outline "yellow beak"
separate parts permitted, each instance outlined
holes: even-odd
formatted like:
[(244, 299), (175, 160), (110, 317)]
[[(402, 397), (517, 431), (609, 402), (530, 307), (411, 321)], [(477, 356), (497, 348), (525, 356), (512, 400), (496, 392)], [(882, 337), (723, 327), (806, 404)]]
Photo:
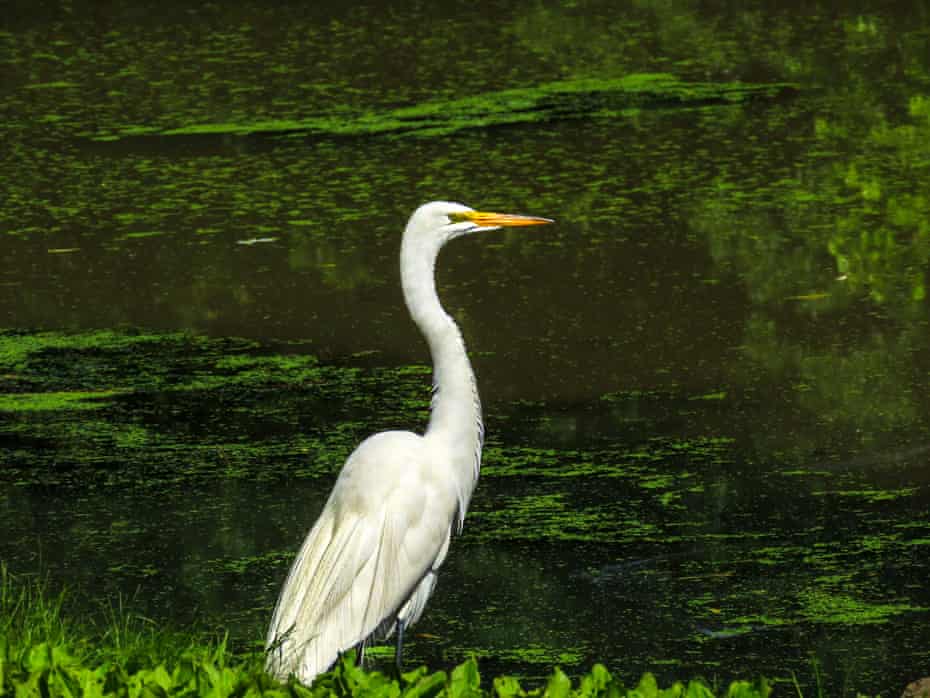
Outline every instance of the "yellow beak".
[(495, 213), (491, 212), (468, 211), (462, 213), (456, 214), (456, 218), (461, 217), (461, 220), (467, 220), (472, 222), (481, 227), (508, 227), (538, 225), (554, 223), (554, 221), (550, 219), (539, 217), (510, 214)]

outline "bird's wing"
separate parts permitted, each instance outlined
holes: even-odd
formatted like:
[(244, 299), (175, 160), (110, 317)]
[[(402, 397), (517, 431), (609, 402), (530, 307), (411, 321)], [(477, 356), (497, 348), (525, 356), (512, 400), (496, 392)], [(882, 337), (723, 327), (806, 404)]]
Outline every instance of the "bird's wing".
[(446, 546), (451, 524), (450, 516), (436, 516), (429, 504), (429, 493), (412, 488), (398, 488), (388, 497), (380, 500), (378, 505), (347, 510), (331, 499), (308, 536), (293, 566), (280, 596), (269, 632), (269, 671), (282, 677), (295, 672), (306, 683), (333, 663), (340, 653), (367, 639), (382, 622), (393, 617), (412, 594)]

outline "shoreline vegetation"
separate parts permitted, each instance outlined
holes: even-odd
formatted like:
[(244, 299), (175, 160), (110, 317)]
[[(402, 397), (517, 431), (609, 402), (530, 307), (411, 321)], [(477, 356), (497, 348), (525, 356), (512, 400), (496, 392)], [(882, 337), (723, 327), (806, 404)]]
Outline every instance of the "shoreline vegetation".
[(46, 583), (13, 574), (0, 564), (0, 695), (90, 697), (119, 696), (300, 696), (375, 696), (393, 698), (400, 696), (500, 697), (533, 696), (604, 696), (638, 698), (766, 698), (773, 690), (766, 680), (732, 682), (727, 686), (713, 686), (697, 680), (661, 688), (651, 674), (645, 674), (635, 687), (626, 687), (599, 663), (575, 682), (556, 666), (543, 686), (527, 688), (514, 676), (502, 676), (489, 680), (481, 677), (474, 657), (447, 671), (431, 671), (423, 665), (398, 677), (357, 667), (353, 651), (309, 688), (292, 681), (283, 685), (264, 673), (261, 651), (238, 653), (227, 648), (226, 638), (164, 629), (120, 606), (109, 611), (100, 625), (68, 618), (65, 593), (51, 594)]

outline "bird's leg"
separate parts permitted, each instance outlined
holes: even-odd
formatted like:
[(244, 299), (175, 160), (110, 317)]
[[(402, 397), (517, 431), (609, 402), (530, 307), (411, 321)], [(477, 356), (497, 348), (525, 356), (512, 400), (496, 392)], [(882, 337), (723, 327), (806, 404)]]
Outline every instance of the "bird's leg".
[(366, 641), (362, 641), (356, 645), (356, 650), (357, 654), (356, 659), (356, 665), (360, 668), (364, 668), (365, 653), (365, 649)]
[(396, 631), (397, 635), (396, 639), (395, 666), (399, 681), (402, 674), (402, 663), (403, 639), (405, 624), (402, 619), (398, 618), (396, 622)]

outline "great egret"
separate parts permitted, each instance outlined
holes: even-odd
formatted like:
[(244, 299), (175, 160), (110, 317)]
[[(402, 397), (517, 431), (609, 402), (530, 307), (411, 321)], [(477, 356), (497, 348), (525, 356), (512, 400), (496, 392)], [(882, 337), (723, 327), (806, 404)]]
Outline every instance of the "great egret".
[(396, 663), (400, 667), (404, 629), (417, 622), (436, 583), (437, 572), (447, 553), (453, 529), (459, 533), (479, 474), (483, 436), (481, 408), (474, 376), (458, 326), (439, 304), (434, 277), (435, 262), (442, 245), (459, 236), (503, 227), (552, 223), (544, 218), (476, 211), (462, 204), (440, 201), (422, 205), (413, 213), (404, 232), (400, 257), (401, 279), (406, 307), (428, 343), (434, 366), (434, 390), (428, 427), (423, 435), (401, 431), (382, 432), (365, 439), (348, 458), (322, 512), (306, 538), (280, 593), (267, 636), (266, 671), (282, 680), (293, 674), (308, 685), (346, 650), (365, 643), (373, 635), (387, 637), (396, 632)]

